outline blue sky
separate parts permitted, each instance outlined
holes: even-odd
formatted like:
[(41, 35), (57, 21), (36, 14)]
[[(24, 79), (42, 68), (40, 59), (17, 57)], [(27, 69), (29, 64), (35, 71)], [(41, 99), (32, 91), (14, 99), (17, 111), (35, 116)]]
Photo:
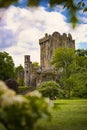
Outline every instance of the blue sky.
[(26, 6), (26, 2), (25, 2), (22, 0), (20, 0), (20, 7), (11, 6), (7, 9), (0, 9), (0, 18), (1, 16), (0, 23), (0, 51), (6, 51), (12, 56), (16, 66), (21, 64), (24, 65), (24, 55), (30, 55), (31, 57), (31, 61), (36, 61), (40, 62), (40, 54), (39, 39), (43, 37), (45, 33), (51, 34), (56, 31), (58, 31), (60, 34), (65, 33), (71, 33), (73, 38), (75, 41), (76, 48), (87, 49), (87, 13), (84, 13), (80, 11), (79, 10), (78, 15), (80, 22), (75, 29), (72, 29), (71, 25), (72, 24), (68, 23), (68, 18), (67, 11), (64, 9), (63, 9), (61, 5), (53, 8), (50, 8), (48, 3), (45, 3), (45, 0), (41, 3), (40, 2), (40, 6), (36, 8), (27, 8)]

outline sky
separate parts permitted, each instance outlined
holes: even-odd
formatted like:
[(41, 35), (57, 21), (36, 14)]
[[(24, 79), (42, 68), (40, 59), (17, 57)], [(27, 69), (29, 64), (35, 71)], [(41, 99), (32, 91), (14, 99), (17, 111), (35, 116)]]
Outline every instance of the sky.
[(30, 55), (32, 63), (36, 61), (40, 63), (40, 52), (39, 39), (43, 37), (44, 37), (45, 33), (51, 34), (56, 31), (60, 33), (60, 34), (65, 33), (67, 34), (70, 33), (75, 41), (75, 45), (76, 49), (80, 48), (81, 49), (87, 49), (87, 13), (84, 13), (80, 11), (79, 14), (80, 24), (75, 27), (77, 28), (73, 29), (72, 28), (71, 24), (67, 22), (68, 16), (66, 10), (63, 9), (61, 5), (59, 6), (57, 6), (51, 9), (49, 8), (49, 4), (47, 3), (42, 2), (39, 7), (35, 8), (36, 7), (32, 8), (29, 7), (25, 8), (26, 2), (25, 2), (22, 0), (20, 0), (20, 7), (16, 7), (12, 5), (7, 9), (0, 9), (0, 51), (5, 51), (9, 53), (12, 57), (16, 66), (20, 65), (21, 63), (24, 67), (24, 55)]

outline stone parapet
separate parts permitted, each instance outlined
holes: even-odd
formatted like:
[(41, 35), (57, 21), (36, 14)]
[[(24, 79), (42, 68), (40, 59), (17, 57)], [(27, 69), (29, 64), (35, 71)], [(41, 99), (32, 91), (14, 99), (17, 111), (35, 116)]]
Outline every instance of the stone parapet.
[(46, 36), (40, 39), (39, 40), (40, 50), (40, 54), (41, 64), (42, 70), (46, 70), (51, 68), (50, 62), (52, 58), (54, 52), (56, 48), (64, 47), (73, 48), (75, 49), (75, 42), (72, 38), (72, 35), (70, 33), (68, 34), (65, 33), (61, 34), (58, 32), (53, 32), (52, 35), (50, 35), (46, 33), (45, 35)]
[(44, 37), (40, 39), (39, 38), (39, 43), (40, 45), (45, 42), (49, 40), (50, 39), (50, 35), (46, 34), (45, 33), (45, 37)]

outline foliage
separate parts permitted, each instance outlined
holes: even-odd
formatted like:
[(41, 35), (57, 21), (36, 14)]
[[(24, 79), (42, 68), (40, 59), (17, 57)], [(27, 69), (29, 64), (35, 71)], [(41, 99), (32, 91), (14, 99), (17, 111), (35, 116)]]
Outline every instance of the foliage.
[[(79, 10), (83, 10), (81, 11), (86, 12), (87, 10), (86, 2), (83, 1), (85, 0), (78, 0), (78, 2), (74, 0), (50, 0), (48, 1), (50, 6), (51, 7), (52, 7), (56, 5), (62, 5), (62, 7), (67, 9), (68, 11), (68, 13), (70, 17), (70, 21), (72, 24), (73, 28), (74, 28), (79, 20), (78, 16), (77, 18), (77, 13)], [(11, 4), (14, 4), (18, 2), (20, 0), (7, 0), (9, 1), (4, 0), (0, 0), (0, 7), (7, 7)], [(42, 0), (27, 0), (27, 5), (30, 6), (38, 6)]]
[(21, 87), (22, 86), (24, 85), (24, 74), (23, 76), (24, 72), (24, 69), (22, 65), (20, 64), (19, 66), (15, 67), (15, 77)]
[(54, 53), (52, 61), (52, 63), (55, 67), (57, 69), (62, 68), (67, 69), (68, 66), (68, 69), (70, 65), (73, 64), (74, 56), (75, 52), (74, 54), (74, 49), (70, 48), (57, 48)]
[[(23, 71), (24, 71), (24, 69), (22, 65), (20, 64), (19, 66), (15, 67), (15, 75), (18, 75), (18, 72)], [(16, 78), (17, 78), (17, 77), (16, 76)]]
[(54, 81), (48, 81), (46, 82), (42, 82), (40, 86), (39, 85), (38, 89), (42, 94), (43, 96), (48, 97), (51, 99), (56, 99), (56, 97), (58, 97), (60, 93), (60, 86), (58, 85), (59, 84)]
[(6, 80), (5, 82), (8, 87), (8, 88), (12, 89), (16, 92), (18, 92), (18, 86), (19, 86), (16, 80), (9, 78), (11, 79)]
[(18, 93), (21, 94), (25, 93), (26, 92), (31, 90), (31, 87), (27, 86), (29, 87), (25, 86), (19, 86), (18, 89)]
[(14, 70), (14, 63), (12, 57), (6, 52), (0, 52), (0, 79), (3, 80), (7, 80), (9, 78), (14, 78), (14, 73), (15, 75)]
[(76, 50), (76, 53), (73, 49), (67, 48), (59, 48), (61, 49), (57, 49), (54, 53), (53, 59), (52, 61), (52, 65), (53, 63), (55, 70), (56, 68), (56, 72), (58, 72), (59, 77), (58, 81), (61, 87), (62, 90), (63, 88), (65, 95), (64, 93), (65, 97), (69, 97), (73, 95), (73, 96), (86, 97), (87, 91), (87, 86), (86, 88), (87, 80), (87, 71), (86, 73), (87, 69), (87, 50)]
[(67, 98), (68, 96), (70, 99), (70, 94), (71, 90), (73, 87), (75, 83), (74, 80), (71, 75), (74, 71), (75, 67), (75, 54), (74, 49), (70, 48), (57, 48), (59, 49), (55, 49), (57, 50), (55, 51), (53, 56), (52, 63), (54, 66), (54, 67), (58, 73), (60, 78), (59, 81), (61, 85), (62, 88), (66, 90), (67, 94)]
[(79, 49), (80, 50), (76, 50), (76, 55), (77, 53), (76, 60), (76, 67), (77, 65), (76, 69), (76, 73), (72, 76), (74, 76), (77, 84), (76, 83), (76, 88), (75, 86), (73, 92), (74, 96), (85, 97), (87, 97), (87, 84), (86, 86), (87, 82), (87, 50)]
[(78, 49), (77, 48), (76, 53), (78, 56), (82, 56), (87, 57), (87, 50), (82, 49)]
[(14, 4), (19, 1), (17, 0), (6, 0), (8, 1), (4, 0), (0, 0), (0, 7), (5, 7), (6, 8), (12, 4)]
[(39, 63), (38, 62), (34, 62), (32, 63), (35, 68), (39, 67)]
[(44, 118), (48, 118), (50, 115), (49, 109), (51, 108), (50, 101), (47, 100), (49, 99), (46, 99), (42, 98), (41, 94), (37, 91), (32, 92), (24, 96), (20, 95), (16, 95), (16, 93), (12, 90), (8, 89), (4, 83), (0, 81), (0, 122), (6, 129), (7, 130), (34, 130), (35, 126), (35, 125), (39, 119)]

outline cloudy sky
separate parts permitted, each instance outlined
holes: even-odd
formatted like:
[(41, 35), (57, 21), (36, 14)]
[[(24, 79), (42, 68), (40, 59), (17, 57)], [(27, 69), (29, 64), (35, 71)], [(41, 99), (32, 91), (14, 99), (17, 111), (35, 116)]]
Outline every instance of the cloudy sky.
[(87, 13), (83, 14), (82, 12), (79, 12), (80, 25), (76, 25), (78, 26), (74, 29), (72, 29), (71, 24), (67, 22), (67, 13), (63, 12), (66, 11), (62, 9), (62, 6), (58, 6), (52, 9), (49, 9), (49, 5), (47, 4), (41, 4), (45, 6), (40, 6), (37, 8), (22, 8), (24, 7), (24, 3), (22, 1), (21, 5), (21, 9), (20, 7), (11, 6), (7, 9), (0, 9), (0, 51), (5, 51), (9, 53), (13, 58), (15, 65), (17, 66), (21, 64), (24, 65), (24, 55), (30, 55), (31, 57), (31, 61), (35, 61), (39, 62), (40, 60), (40, 55), (39, 38), (45, 37), (44, 36), (45, 33), (51, 34), (55, 31), (57, 31), (62, 34), (63, 33), (71, 33), (73, 38), (74, 40), (75, 38), (75, 43), (76, 49), (79, 48), (87, 49)]

